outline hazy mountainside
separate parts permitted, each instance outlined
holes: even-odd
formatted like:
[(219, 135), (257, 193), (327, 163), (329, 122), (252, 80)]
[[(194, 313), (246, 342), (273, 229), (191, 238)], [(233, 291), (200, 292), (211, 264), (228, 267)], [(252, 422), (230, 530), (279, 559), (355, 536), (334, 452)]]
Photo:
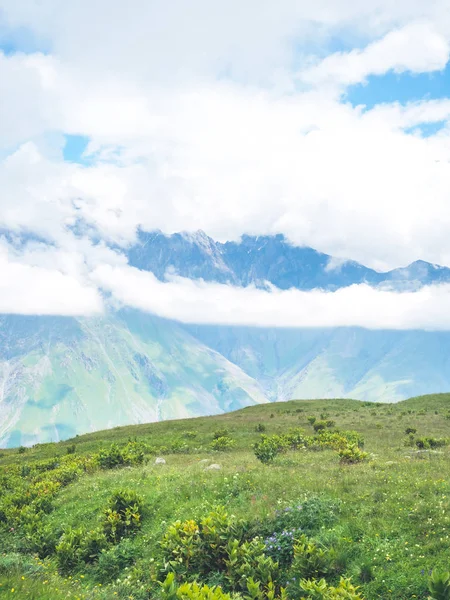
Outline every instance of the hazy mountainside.
[(158, 278), (163, 279), (167, 271), (172, 271), (184, 277), (241, 285), (255, 284), (261, 286), (267, 281), (281, 289), (296, 288), (306, 290), (317, 288), (334, 289), (354, 284), (365, 283), (372, 285), (388, 284), (397, 288), (412, 287), (433, 283), (450, 281), (450, 269), (422, 261), (417, 261), (406, 267), (380, 273), (353, 261), (342, 261), (308, 247), (294, 247), (282, 235), (257, 237), (244, 235), (240, 243), (232, 242), (218, 243), (201, 231), (194, 233), (177, 233), (169, 236), (160, 232), (140, 233), (139, 242), (128, 251), (130, 265), (153, 272)]
[(365, 330), (360, 328), (312, 329), (290, 329), (235, 327), (195, 326), (190, 325), (185, 328), (204, 344), (214, 349), (259, 382), (271, 401), (292, 399), (349, 397), (373, 401), (395, 402), (416, 394), (447, 391), (450, 387), (450, 333), (446, 332)]
[[(289, 329), (213, 326), (186, 326), (129, 310), (99, 318), (0, 316), (0, 446), (64, 439), (77, 434), (118, 425), (220, 413), (252, 404), (295, 398), (352, 397), (365, 400), (393, 402), (415, 395), (450, 390), (450, 333), (411, 331), (371, 331), (354, 328), (326, 329)], [(203, 233), (165, 235), (157, 233), (140, 234), (140, 242), (128, 251), (130, 263), (139, 268), (153, 271), (161, 280), (170, 269), (183, 276), (239, 285), (265, 285), (266, 280), (281, 288), (310, 289), (316, 287), (331, 289), (360, 282), (381, 285), (391, 282), (402, 288), (450, 280), (450, 270), (419, 261), (403, 269), (381, 274), (351, 261), (340, 265), (329, 256), (308, 248), (294, 248), (282, 237), (244, 237), (241, 243), (217, 243)]]
[(69, 438), (75, 434), (119, 425), (217, 413), (232, 410), (255, 403), (265, 402), (266, 398), (257, 382), (215, 351), (205, 346), (176, 324), (129, 311), (107, 318), (84, 319), (10, 316), (0, 318), (0, 445), (16, 445)]

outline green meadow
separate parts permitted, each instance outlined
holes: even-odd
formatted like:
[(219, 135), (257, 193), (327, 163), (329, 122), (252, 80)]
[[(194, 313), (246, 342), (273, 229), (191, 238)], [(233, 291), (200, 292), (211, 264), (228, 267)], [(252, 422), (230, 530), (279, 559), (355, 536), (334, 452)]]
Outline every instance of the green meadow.
[(289, 402), (260, 405), (217, 416), (117, 428), (85, 435), (63, 442), (0, 451), (0, 598), (48, 600), (74, 599), (196, 600), (405, 599), (450, 599), (450, 586), (444, 574), (450, 570), (450, 394), (413, 398), (397, 404), (375, 404), (343, 399)]

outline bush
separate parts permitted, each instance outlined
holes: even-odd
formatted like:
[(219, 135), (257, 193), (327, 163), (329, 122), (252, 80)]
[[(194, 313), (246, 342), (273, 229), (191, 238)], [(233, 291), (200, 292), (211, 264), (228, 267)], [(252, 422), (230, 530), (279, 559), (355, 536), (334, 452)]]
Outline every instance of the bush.
[(308, 420), (308, 422), (313, 426), (316, 421), (316, 417), (314, 416), (309, 416), (307, 420)]
[(108, 450), (102, 450), (95, 456), (101, 468), (106, 469), (112, 469), (118, 467), (142, 464), (144, 457), (144, 445), (134, 441), (130, 441), (125, 446), (121, 447), (114, 443), (110, 447)]
[(229, 435), (229, 431), (226, 429), (218, 429), (220, 430), (216, 430), (213, 435), (213, 439), (218, 439), (222, 437), (228, 437)]
[(424, 437), (415, 439), (415, 445), (420, 449), (433, 449), (444, 446), (448, 445), (448, 440), (444, 438), (440, 439), (429, 437)]
[(21, 454), (25, 453), (27, 450), (27, 448), (23, 446), (20, 446), (18, 449), (18, 453)]
[(235, 441), (231, 438), (227, 436), (223, 436), (214, 439), (210, 445), (211, 450), (216, 451), (227, 451), (231, 449), (236, 445)]
[(103, 529), (108, 539), (114, 542), (116, 542), (126, 536), (136, 532), (141, 527), (142, 509), (143, 500), (135, 491), (124, 489), (116, 492), (112, 495), (109, 501), (108, 506), (104, 512), (104, 516)]
[(211, 572), (224, 570), (228, 544), (229, 541), (242, 538), (242, 525), (233, 518), (229, 516), (223, 507), (219, 507), (211, 512), (198, 523), (194, 520), (178, 521), (169, 526), (160, 544), (163, 552), (166, 570), (175, 572), (185, 576), (191, 573), (207, 574)]
[(428, 587), (430, 594), (430, 600), (450, 600), (450, 572), (443, 573), (433, 572), (428, 583)]
[(358, 588), (352, 585), (349, 579), (340, 578), (341, 579), (337, 587), (331, 586), (323, 579), (319, 580), (302, 580), (299, 585), (302, 594), (302, 600), (310, 599), (317, 600), (364, 600), (362, 596), (358, 593)]
[(340, 503), (333, 499), (320, 496), (314, 496), (310, 498), (285, 507), (284, 509), (276, 511), (275, 516), (272, 522), (267, 523), (267, 527), (270, 528), (271, 533), (294, 529), (309, 533), (318, 530), (323, 527), (329, 527), (337, 521), (340, 510)]
[(313, 424), (313, 428), (315, 432), (319, 432), (325, 430), (327, 426), (327, 421), (323, 420), (319, 420), (321, 421), (317, 421)]
[(99, 555), (95, 570), (96, 579), (102, 583), (107, 583), (116, 579), (120, 574), (122, 570), (133, 564), (138, 556), (139, 552), (135, 544), (128, 539), (124, 539), (116, 545), (108, 549), (103, 550)]
[(247, 591), (247, 582), (251, 579), (266, 586), (270, 583), (277, 579), (279, 568), (278, 563), (271, 558), (265, 555), (265, 543), (257, 537), (249, 541), (241, 543), (236, 539), (229, 542), (227, 548), (227, 557), (225, 561), (226, 569), (226, 573), (225, 577), (228, 583), (229, 588), (235, 591)]
[(418, 429), (411, 427), (409, 427), (405, 429), (405, 434), (408, 435), (412, 434), (416, 434), (417, 430)]
[(334, 570), (334, 551), (322, 547), (302, 534), (302, 536), (294, 546), (294, 556), (291, 571), (296, 578), (303, 578), (307, 579), (321, 577), (327, 575)]
[(355, 444), (350, 444), (344, 448), (338, 450), (338, 454), (340, 458), (340, 462), (344, 464), (354, 464), (362, 462), (368, 458), (368, 453), (363, 451)]
[(62, 536), (56, 547), (56, 556), (58, 568), (61, 574), (68, 574), (79, 568), (81, 564), (90, 563), (94, 562), (98, 557), (101, 551), (107, 547), (108, 543), (105, 534), (99, 529), (87, 531), (81, 528), (75, 529), (69, 528)]
[(160, 583), (161, 589), (161, 600), (233, 600), (229, 594), (224, 593), (220, 587), (209, 587), (206, 585), (201, 586), (197, 582), (189, 583), (184, 583), (179, 586), (176, 584), (174, 573), (169, 573), (164, 582)]
[(76, 445), (74, 444), (72, 444), (66, 447), (66, 453), (69, 455), (75, 454), (76, 450)]
[(275, 435), (270, 436), (262, 435), (260, 441), (255, 443), (253, 447), (255, 455), (262, 463), (267, 464), (271, 463), (279, 453), (286, 452), (288, 445), (288, 441), (281, 436)]
[(301, 530), (297, 528), (290, 529), (285, 529), (280, 532), (273, 532), (270, 536), (266, 537), (264, 541), (266, 548), (266, 554), (279, 564), (283, 569), (291, 565), (294, 555), (294, 546), (295, 542), (301, 535)]
[(264, 424), (260, 423), (255, 426), (255, 431), (260, 433), (264, 433), (266, 430), (266, 426)]

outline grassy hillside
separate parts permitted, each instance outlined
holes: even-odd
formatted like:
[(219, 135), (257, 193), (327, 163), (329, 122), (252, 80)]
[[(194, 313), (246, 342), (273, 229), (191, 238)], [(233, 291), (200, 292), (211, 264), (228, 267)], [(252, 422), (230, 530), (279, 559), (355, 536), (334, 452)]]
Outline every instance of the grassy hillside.
[[(450, 437), (450, 395), (441, 394), (410, 399), (395, 405), (362, 403), (350, 400), (297, 401), (249, 407), (226, 415), (115, 428), (60, 443), (0, 451), (0, 598), (67, 599), (108, 599), (245, 598), (263, 600), (274, 598), (339, 598), (428, 599), (428, 573), (449, 570), (450, 453), (445, 439)], [(270, 445), (290, 432), (289, 444), (267, 465), (257, 459), (252, 446), (266, 436)], [(170, 578), (173, 571), (177, 582), (197, 580), (202, 584), (223, 586), (224, 594), (177, 590)], [(345, 462), (345, 453), (338, 454), (341, 439), (361, 454), (361, 462)], [(302, 578), (319, 580), (325, 578), (327, 590), (320, 592), (299, 587)], [(350, 577), (358, 592), (334, 590), (342, 577)], [(357, 449), (355, 434), (346, 434), (350, 429), (364, 438), (364, 448)], [(250, 576), (261, 582), (260, 591), (249, 589)], [(119, 508), (120, 502), (131, 507), (127, 514)], [(164, 457), (166, 464), (155, 464), (156, 457)], [(169, 529), (176, 520), (188, 523)], [(274, 596), (267, 585), (271, 578), (274, 584)], [(120, 489), (124, 493), (113, 502), (112, 497)], [(328, 421), (321, 433), (318, 421)], [(211, 530), (220, 537), (211, 543)], [(407, 436), (406, 429), (418, 430)]]

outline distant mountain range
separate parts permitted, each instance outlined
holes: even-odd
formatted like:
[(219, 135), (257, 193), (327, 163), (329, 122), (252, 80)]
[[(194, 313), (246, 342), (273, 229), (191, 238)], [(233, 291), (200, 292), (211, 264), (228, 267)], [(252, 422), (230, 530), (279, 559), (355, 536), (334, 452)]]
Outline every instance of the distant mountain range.
[(162, 281), (166, 273), (172, 271), (184, 277), (244, 286), (252, 284), (262, 287), (268, 282), (281, 289), (297, 288), (303, 290), (318, 288), (333, 290), (354, 284), (366, 283), (373, 286), (387, 285), (398, 288), (416, 288), (427, 284), (450, 281), (450, 269), (418, 260), (408, 266), (381, 273), (353, 261), (344, 261), (307, 247), (292, 246), (282, 235), (257, 237), (244, 235), (239, 243), (234, 242), (218, 243), (201, 231), (194, 233), (177, 233), (169, 236), (159, 232), (139, 232), (139, 242), (128, 251), (129, 263), (137, 268), (153, 272)]
[[(0, 317), (0, 447), (64, 439), (80, 433), (123, 424), (218, 413), (257, 403), (296, 398), (352, 397), (366, 400), (394, 402), (414, 395), (450, 390), (450, 333), (414, 331), (371, 331), (355, 328), (313, 329), (290, 329), (183, 325), (131, 310), (125, 310), (98, 318), (32, 317), (5, 315)], [(295, 288), (307, 290), (319, 287), (330, 290), (357, 283), (411, 290), (431, 283), (450, 281), (450, 269), (418, 261), (405, 268), (380, 273), (351, 261), (343, 262), (309, 248), (293, 247), (282, 236), (244, 237), (241, 242), (217, 243), (203, 233), (165, 235), (159, 232), (142, 233), (137, 244), (128, 251), (128, 261), (135, 267), (153, 272), (161, 280), (171, 271), (185, 277), (232, 284), (266, 286), (267, 282), (282, 289)]]

